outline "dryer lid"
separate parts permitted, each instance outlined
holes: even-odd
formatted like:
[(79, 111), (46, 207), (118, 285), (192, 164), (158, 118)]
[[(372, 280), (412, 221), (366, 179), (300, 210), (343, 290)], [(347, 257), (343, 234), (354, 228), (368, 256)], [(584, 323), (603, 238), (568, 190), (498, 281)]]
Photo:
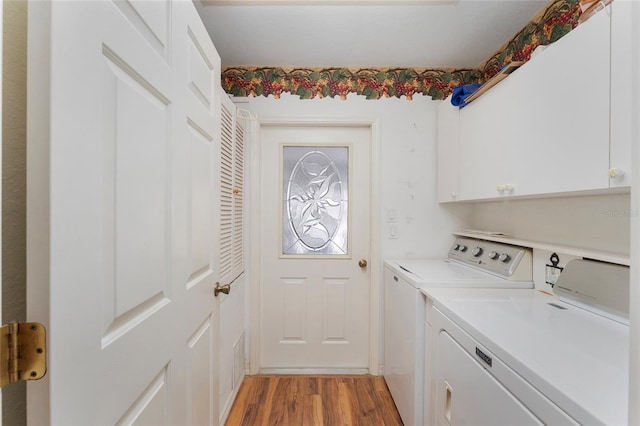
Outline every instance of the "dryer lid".
[(577, 259), (569, 262), (560, 275), (554, 289), (554, 293), (567, 303), (590, 310), (611, 319), (629, 325), (629, 292), (630, 286), (629, 267), (610, 263), (583, 259)]

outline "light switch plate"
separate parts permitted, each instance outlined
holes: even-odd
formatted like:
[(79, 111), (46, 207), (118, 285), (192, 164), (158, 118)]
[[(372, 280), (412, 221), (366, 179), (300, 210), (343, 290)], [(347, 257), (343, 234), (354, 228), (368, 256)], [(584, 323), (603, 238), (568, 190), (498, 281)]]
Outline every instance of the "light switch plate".
[(394, 209), (388, 209), (387, 212), (387, 222), (390, 223), (395, 223), (396, 221), (396, 210)]

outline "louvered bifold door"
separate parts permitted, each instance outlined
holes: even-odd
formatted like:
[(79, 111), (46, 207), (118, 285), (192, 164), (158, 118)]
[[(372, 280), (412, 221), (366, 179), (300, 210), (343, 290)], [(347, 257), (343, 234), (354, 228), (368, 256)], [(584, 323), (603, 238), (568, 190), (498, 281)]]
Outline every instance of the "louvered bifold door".
[(243, 201), (244, 159), (244, 128), (236, 121), (235, 107), (230, 100), (224, 98), (221, 107), (221, 120), (220, 191), (220, 274), (222, 284), (231, 284), (243, 271), (243, 211), (244, 205)]
[(228, 284), (235, 278), (232, 273), (233, 267), (233, 142), (234, 138), (233, 117), (232, 111), (222, 103), (221, 108), (221, 142), (220, 165), (220, 219), (219, 228), (220, 242), (220, 279), (222, 284)]
[(244, 199), (244, 129), (242, 125), (236, 118), (234, 147), (233, 200), (233, 278), (237, 277), (244, 271), (243, 262), (243, 221)]

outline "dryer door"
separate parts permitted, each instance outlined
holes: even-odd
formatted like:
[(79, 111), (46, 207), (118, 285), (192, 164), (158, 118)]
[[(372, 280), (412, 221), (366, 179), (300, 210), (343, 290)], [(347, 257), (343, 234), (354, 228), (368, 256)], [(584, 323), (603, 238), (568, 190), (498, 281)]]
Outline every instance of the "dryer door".
[(473, 358), (445, 331), (441, 331), (438, 337), (438, 356), (436, 404), (436, 425), (442, 425), (542, 425), (543, 423), (535, 416)]

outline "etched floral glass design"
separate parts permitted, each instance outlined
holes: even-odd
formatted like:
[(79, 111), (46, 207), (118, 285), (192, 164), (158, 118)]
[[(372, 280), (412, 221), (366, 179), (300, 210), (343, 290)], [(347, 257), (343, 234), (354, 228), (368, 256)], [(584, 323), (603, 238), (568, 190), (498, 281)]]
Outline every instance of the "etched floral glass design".
[(349, 152), (348, 147), (317, 147), (283, 146), (283, 214), (282, 255), (348, 255), (348, 174)]

